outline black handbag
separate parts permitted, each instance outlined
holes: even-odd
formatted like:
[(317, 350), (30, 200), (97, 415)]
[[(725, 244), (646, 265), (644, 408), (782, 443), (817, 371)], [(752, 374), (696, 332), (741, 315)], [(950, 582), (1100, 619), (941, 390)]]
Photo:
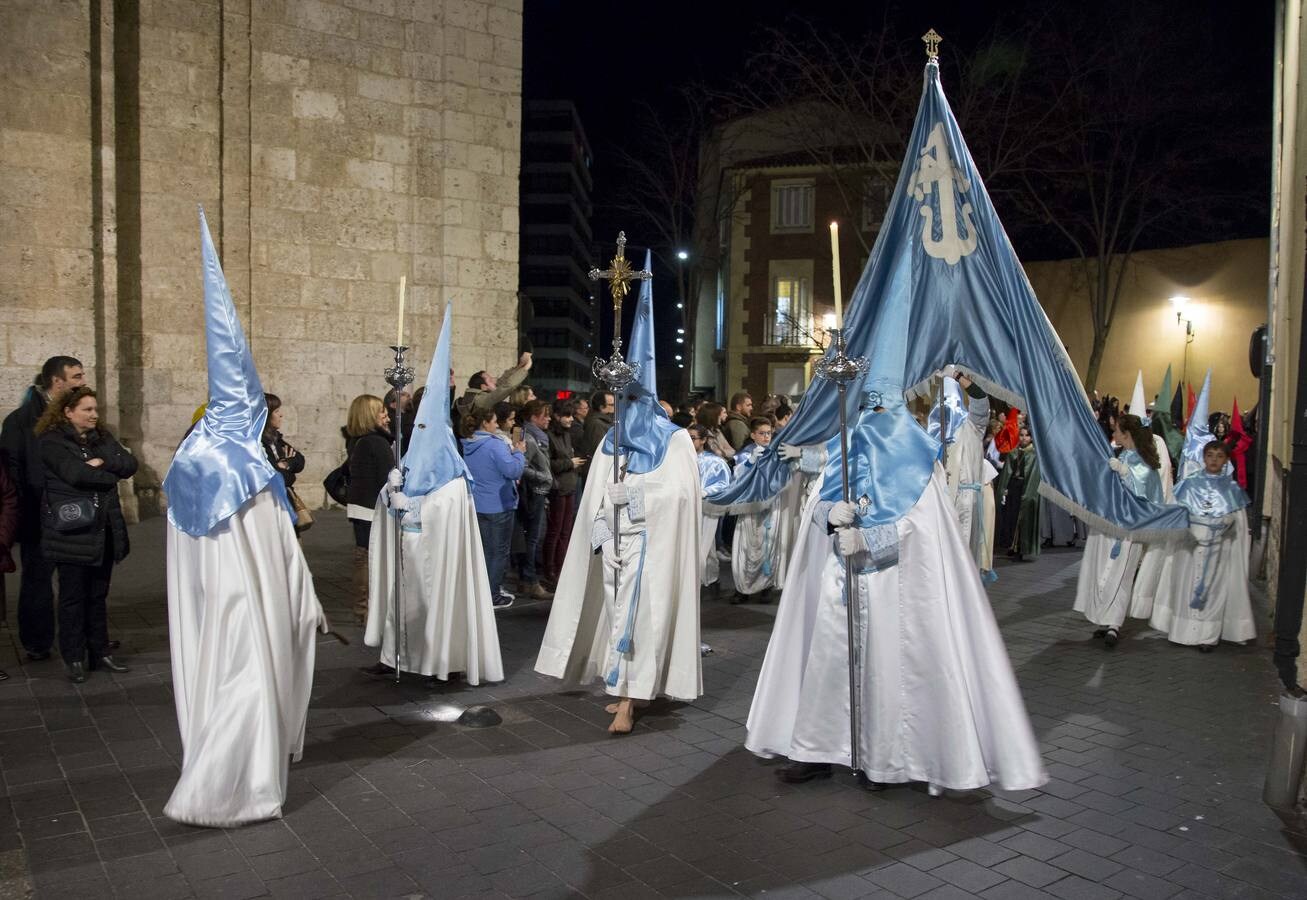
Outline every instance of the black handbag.
[(337, 503), (343, 505), (348, 505), (348, 494), (350, 481), (349, 476), (348, 459), (338, 467), (330, 472), (323, 480), (323, 486), (328, 496)]
[(93, 500), (86, 497), (74, 497), (53, 501), (47, 495), (45, 512), (47, 525), (51, 530), (61, 533), (77, 533), (91, 529), (96, 523), (99, 506), (98, 496)]

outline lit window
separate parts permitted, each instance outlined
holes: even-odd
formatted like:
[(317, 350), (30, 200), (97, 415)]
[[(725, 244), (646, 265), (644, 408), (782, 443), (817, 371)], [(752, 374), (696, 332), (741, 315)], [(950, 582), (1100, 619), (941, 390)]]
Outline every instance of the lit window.
[(793, 277), (784, 276), (773, 279), (772, 314), (768, 321), (769, 329), (767, 344), (805, 346), (814, 343), (809, 280), (805, 277)]

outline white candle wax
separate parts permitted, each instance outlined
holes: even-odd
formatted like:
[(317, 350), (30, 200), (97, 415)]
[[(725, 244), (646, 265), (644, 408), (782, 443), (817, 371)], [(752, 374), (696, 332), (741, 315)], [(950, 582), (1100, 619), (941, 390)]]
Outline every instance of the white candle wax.
[(835, 322), (836, 328), (843, 329), (842, 302), (842, 293), (838, 236), (838, 223), (833, 221), (830, 225), (830, 230), (832, 257), (832, 267), (835, 309)]
[(398, 333), (396, 346), (404, 346), (403, 341), (404, 316), (406, 289), (406, 276), (401, 276), (399, 288), (398, 327)]

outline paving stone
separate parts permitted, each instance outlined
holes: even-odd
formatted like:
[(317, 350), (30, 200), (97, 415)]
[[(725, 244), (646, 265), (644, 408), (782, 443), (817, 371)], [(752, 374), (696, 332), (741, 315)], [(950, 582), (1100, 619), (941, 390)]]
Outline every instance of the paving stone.
[(1001, 883), (1005, 876), (965, 859), (959, 859), (931, 870), (931, 874), (965, 890), (977, 893)]

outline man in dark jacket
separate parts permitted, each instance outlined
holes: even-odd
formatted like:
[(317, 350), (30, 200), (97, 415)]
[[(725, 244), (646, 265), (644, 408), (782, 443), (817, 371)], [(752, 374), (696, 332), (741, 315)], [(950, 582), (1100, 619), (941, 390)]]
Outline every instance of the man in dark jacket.
[(52, 586), (54, 565), (46, 561), (41, 551), (40, 503), (46, 477), (34, 428), (51, 399), (85, 383), (83, 364), (71, 356), (55, 356), (47, 360), (20, 405), (6, 417), (0, 430), (0, 449), (18, 497), (18, 522), (16, 540), (21, 546), (21, 577), (18, 602), (18, 620), (19, 638), (30, 660), (43, 660), (49, 658), (55, 635), (54, 600)]
[(549, 495), (553, 488), (554, 480), (549, 455), (551, 441), (546, 430), (550, 428), (551, 407), (542, 400), (531, 400), (523, 407), (522, 416), (524, 422), (526, 466), (523, 476), (523, 503), (520, 508), (524, 519), (526, 540), (521, 569), (523, 588), (526, 599), (545, 600), (553, 597), (541, 584), (538, 557), (544, 539)]
[(725, 422), (722, 427), (722, 432), (735, 451), (739, 453), (750, 440), (750, 432), (749, 421), (752, 415), (753, 403), (751, 396), (748, 392), (741, 391), (733, 395), (730, 400), (730, 411)]
[(601, 391), (593, 394), (590, 401), (590, 410), (584, 422), (582, 445), (575, 448), (579, 456), (590, 458), (596, 453), (613, 422), (614, 399), (612, 393)]
[(550, 494), (543, 550), (543, 569), (542, 582), (548, 590), (554, 590), (570, 540), (572, 525), (575, 515), (575, 503), (579, 490), (578, 470), (586, 462), (573, 451), (574, 417), (577, 403), (569, 399), (554, 401), (553, 415), (548, 432), (550, 467), (554, 477), (553, 489)]

